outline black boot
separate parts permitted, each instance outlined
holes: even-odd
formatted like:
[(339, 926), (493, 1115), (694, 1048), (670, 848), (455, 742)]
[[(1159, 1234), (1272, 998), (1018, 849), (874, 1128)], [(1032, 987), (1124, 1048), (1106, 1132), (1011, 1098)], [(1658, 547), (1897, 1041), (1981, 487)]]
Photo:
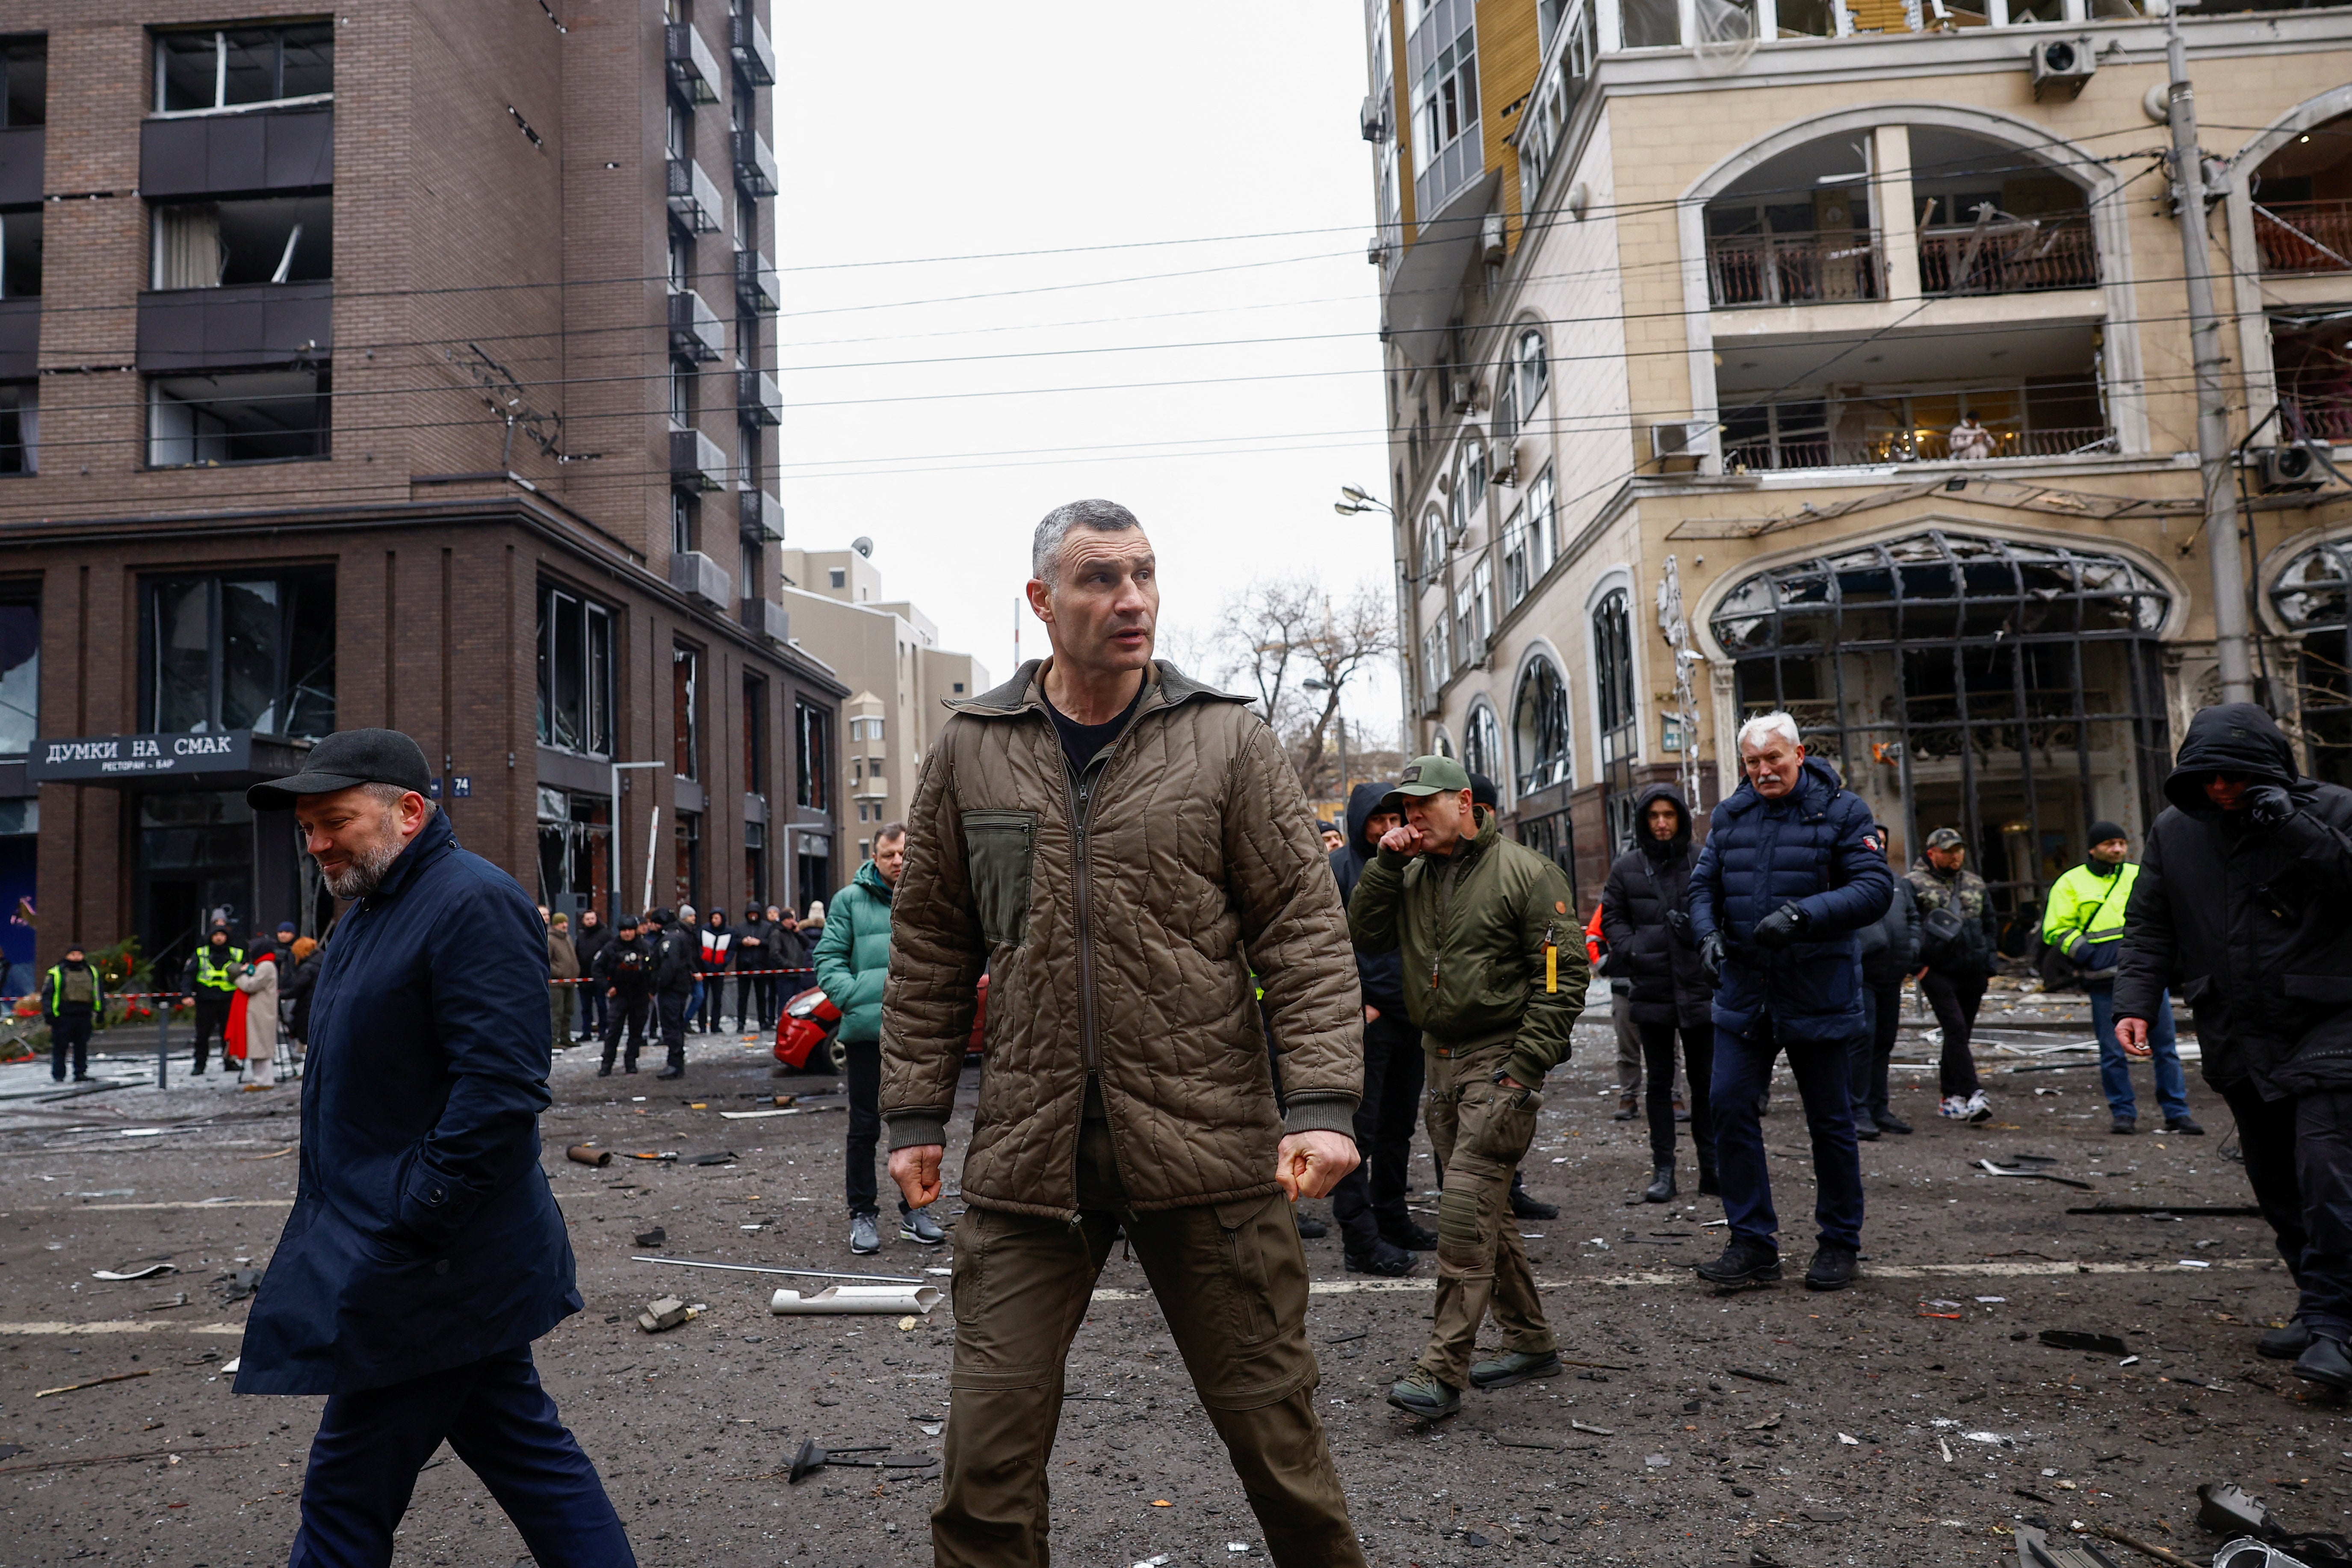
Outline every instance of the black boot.
[(2294, 1375), (2302, 1380), (2318, 1384), (2340, 1393), (2352, 1392), (2352, 1356), (2348, 1356), (2343, 1342), (2315, 1332), (2309, 1344), (2292, 1368)]
[(1551, 1220), (1559, 1218), (1559, 1211), (1557, 1206), (1533, 1199), (1524, 1189), (1519, 1173), (1515, 1171), (1509, 1195), (1510, 1208), (1514, 1216), (1523, 1219)]
[(1701, 1163), (1697, 1189), (1698, 1194), (1720, 1196), (1722, 1191), (1717, 1172), (1712, 1164)]
[(1660, 1204), (1671, 1201), (1677, 1194), (1675, 1167), (1670, 1163), (1656, 1167), (1654, 1172), (1654, 1180), (1642, 1194), (1644, 1203)]

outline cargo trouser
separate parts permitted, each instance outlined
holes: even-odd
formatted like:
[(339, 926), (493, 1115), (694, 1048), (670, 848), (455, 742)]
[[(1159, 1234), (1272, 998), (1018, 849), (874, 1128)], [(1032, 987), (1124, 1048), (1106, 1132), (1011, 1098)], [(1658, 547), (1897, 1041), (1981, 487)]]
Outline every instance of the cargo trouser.
[(1277, 1194), (1213, 1205), (1134, 1213), (1127, 1208), (1104, 1121), (1083, 1123), (1077, 1165), (1078, 1223), (972, 1207), (957, 1222), (952, 1290), (957, 1330), (941, 1499), (931, 1515), (935, 1561), (940, 1567), (1045, 1568), (1049, 1562), (1048, 1468), (1061, 1413), (1065, 1362), (1115, 1236), (1122, 1227), (1145, 1272), (1208, 1416), (1224, 1444), (1276, 1564), (1363, 1564), (1324, 1431), (1311, 1404), (1319, 1372), (1304, 1331), (1308, 1278), (1290, 1205)]
[(1532, 1088), (1507, 1089), (1493, 1079), (1508, 1057), (1512, 1042), (1507, 1038), (1454, 1056), (1433, 1047), (1428, 1066), (1427, 1129), (1444, 1179), (1439, 1203), (1437, 1295), (1431, 1339), (1417, 1364), (1457, 1389), (1465, 1387), (1478, 1331), (1490, 1309), (1509, 1352), (1540, 1354), (1556, 1350), (1508, 1202), (1511, 1175), (1531, 1143), (1542, 1097)]

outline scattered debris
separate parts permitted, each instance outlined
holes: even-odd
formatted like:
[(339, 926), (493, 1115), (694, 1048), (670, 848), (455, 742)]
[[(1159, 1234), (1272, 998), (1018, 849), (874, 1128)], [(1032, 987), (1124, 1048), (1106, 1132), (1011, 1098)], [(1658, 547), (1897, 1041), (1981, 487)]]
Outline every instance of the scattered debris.
[(1566, 1446), (1547, 1441), (1530, 1440), (1495, 1439), (1497, 1446), (1552, 1452), (1564, 1452)]
[(177, 1271), (175, 1265), (168, 1262), (155, 1262), (142, 1268), (121, 1270), (99, 1270), (93, 1272), (92, 1279), (104, 1281), (132, 1281), (152, 1278)]
[(704, 1268), (801, 1277), (810, 1277), (872, 1283), (918, 1285), (923, 1282), (918, 1278), (808, 1270), (769, 1266), (754, 1266), (656, 1256), (637, 1256), (630, 1260)]
[(2091, 1183), (2060, 1175), (2041, 1169), (2006, 1167), (1986, 1157), (1974, 1162), (1977, 1166), (1991, 1175), (2044, 1180), (2084, 1191), (2095, 1190)]
[(2212, 1217), (2261, 1217), (2260, 1207), (2249, 1205), (2115, 1205), (2104, 1204), (2069, 1207), (2063, 1212), (2070, 1215), (2169, 1217), (2188, 1215)]
[[(2090, 1528), (2091, 1533), (2178, 1568), (2201, 1568), (2193, 1561), (2160, 1545), (2150, 1543), (2112, 1526), (2094, 1523)], [(2218, 1556), (2215, 1563), (2222, 1561)]]
[(806, 1294), (791, 1289), (777, 1289), (769, 1305), (772, 1312), (780, 1315), (817, 1314), (901, 1314), (910, 1312), (929, 1313), (945, 1298), (937, 1287), (927, 1285), (832, 1285)]
[(1614, 1430), (1588, 1425), (1580, 1421), (1572, 1419), (1570, 1425), (1572, 1430), (1600, 1436), (1615, 1436)]
[(738, 1162), (738, 1157), (732, 1151), (719, 1151), (685, 1158), (682, 1163), (689, 1166), (705, 1167), (730, 1164)]
[(2039, 1342), (2047, 1347), (2119, 1356), (2128, 1353), (2128, 1348), (2123, 1340), (2116, 1335), (2076, 1331), (2053, 1329), (2041, 1331), (2038, 1336)]
[(239, 1156), (239, 1163), (258, 1163), (279, 1159), (297, 1152), (299, 1145), (289, 1145), (269, 1153), (254, 1156)]
[(676, 1152), (624, 1152), (621, 1157), (640, 1161), (674, 1163), (679, 1158)]
[(641, 1247), (656, 1247), (666, 1243), (667, 1237), (666, 1227), (657, 1226), (649, 1230), (635, 1235), (634, 1244)]
[(1564, 1358), (1560, 1358), (1562, 1365), (1600, 1370), (1626, 1372), (1637, 1370), (1633, 1367), (1614, 1363), (1606, 1363), (1594, 1361)]
[(1788, 1379), (1772, 1374), (1747, 1369), (1733, 1367), (1726, 1369), (1727, 1374), (1744, 1379), (1779, 1386), (1786, 1386), (1790, 1384)]
[(723, 1120), (754, 1120), (802, 1114), (797, 1108), (766, 1109), (746, 1110), (726, 1110), (719, 1112)]
[(1770, 1415), (1748, 1425), (1744, 1429), (1751, 1431), (1760, 1431), (1778, 1427), (1781, 1423), (1783, 1416), (1782, 1413), (1776, 1412)]
[[(0, 1467), (0, 1474), (34, 1472), (121, 1462), (137, 1462), (163, 1459), (176, 1464), (182, 1456), (213, 1454), (247, 1448), (255, 1446), (249, 1443), (242, 1443), (89, 1457)], [(0, 1445), (0, 1458), (31, 1450), (19, 1445)]]
[(257, 1292), (262, 1279), (263, 1270), (253, 1268), (237, 1268), (225, 1271), (215, 1279), (215, 1286), (221, 1293), (224, 1303), (231, 1303), (249, 1298)]
[(148, 1376), (152, 1374), (150, 1368), (138, 1371), (110, 1374), (80, 1383), (37, 1391), (33, 1397), (40, 1398)]
[(568, 1147), (566, 1151), (567, 1159), (574, 1163), (593, 1167), (602, 1168), (609, 1165), (613, 1158), (611, 1152), (599, 1149), (592, 1144), (575, 1144)]
[(236, 1373), (241, 1366), (241, 1355), (231, 1359), (221, 1366), (220, 1371), (224, 1373)]
[(1361, 1330), (1328, 1337), (1322, 1342), (1327, 1344), (1338, 1344), (1368, 1338), (1369, 1330)]
[(677, 1297), (665, 1296), (655, 1300), (638, 1316), (637, 1322), (641, 1330), (648, 1333), (659, 1332), (680, 1325), (698, 1314)]
[(2111, 1557), (2087, 1543), (2068, 1540), (2052, 1541), (2043, 1530), (2021, 1522), (2013, 1526), (2019, 1568), (2121, 1568)]
[(1837, 1441), (1843, 1446), (1861, 1446), (1861, 1439), (1853, 1436), (1842, 1432), (1836, 1434)]
[(171, 1299), (152, 1303), (144, 1310), (152, 1311), (163, 1310), (184, 1307), (189, 1304), (189, 1297), (187, 1292), (184, 1290), (178, 1292)]

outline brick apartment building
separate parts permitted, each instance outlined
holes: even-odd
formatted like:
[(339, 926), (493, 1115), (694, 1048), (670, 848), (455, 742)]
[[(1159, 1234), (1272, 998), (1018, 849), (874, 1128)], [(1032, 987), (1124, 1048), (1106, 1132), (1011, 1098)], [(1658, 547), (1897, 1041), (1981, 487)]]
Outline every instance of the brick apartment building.
[(331, 913), (285, 819), (247, 811), (244, 785), (293, 769), (307, 741), (338, 728), (389, 724), (418, 737), (460, 837), (560, 908), (661, 903), (805, 902), (835, 888), (839, 679), (793, 644), (777, 589), (772, 242), (777, 169), (763, 132), (774, 68), (763, 0), (551, 0), (548, 5), (386, 0), (327, 15), (279, 0), (244, 0), (234, 13), (192, 0), (7, 0), (0, 18), (0, 903), (10, 990), (66, 945), (138, 935), (150, 953), (183, 952), (207, 912), (226, 906), (241, 931), (289, 917), (316, 931)]

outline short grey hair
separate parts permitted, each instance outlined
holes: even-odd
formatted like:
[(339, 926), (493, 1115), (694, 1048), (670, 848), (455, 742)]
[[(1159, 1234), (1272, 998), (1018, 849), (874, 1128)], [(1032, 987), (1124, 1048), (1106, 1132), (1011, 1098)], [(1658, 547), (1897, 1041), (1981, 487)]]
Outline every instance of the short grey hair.
[[(389, 809), (395, 808), (405, 795), (413, 792), (399, 784), (377, 782), (368, 782), (360, 786), (363, 794)], [(436, 803), (429, 796), (422, 796), (425, 807), (423, 818), (428, 820), (437, 807)]]
[(1752, 717), (1744, 722), (1738, 732), (1737, 743), (1743, 755), (1753, 736), (1760, 744), (1767, 738), (1776, 735), (1797, 746), (1803, 745), (1798, 721), (1787, 711), (1775, 710)]
[(1076, 524), (1101, 532), (1116, 532), (1141, 527), (1138, 520), (1128, 509), (1107, 500), (1092, 499), (1069, 502), (1052, 510), (1038, 524), (1033, 539), (1033, 578), (1053, 584), (1067, 532)]
[(908, 832), (908, 826), (905, 821), (893, 821), (883, 826), (875, 836), (874, 842), (877, 847), (885, 841), (906, 838)]

